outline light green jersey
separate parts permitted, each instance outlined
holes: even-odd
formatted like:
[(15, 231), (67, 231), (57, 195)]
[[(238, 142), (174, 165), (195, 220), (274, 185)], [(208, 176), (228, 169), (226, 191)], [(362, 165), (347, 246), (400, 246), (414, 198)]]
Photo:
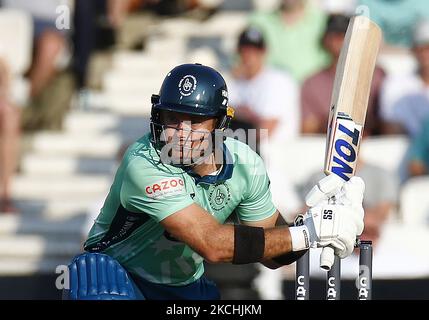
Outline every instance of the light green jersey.
[(95, 221), (85, 245), (85, 250), (105, 253), (115, 258), (130, 272), (152, 282), (173, 285), (185, 285), (198, 279), (204, 273), (203, 258), (185, 244), (174, 239), (167, 233), (160, 223), (164, 219), (174, 213), (194, 203), (198, 204), (223, 224), (234, 210), (241, 221), (259, 221), (269, 217), (277, 211), (272, 203), (268, 177), (261, 158), (246, 145), (236, 140), (228, 138), (224, 144), (224, 164), (218, 174), (199, 177), (173, 166), (162, 164), (156, 151), (150, 142), (149, 133), (129, 147), (117, 172), (112, 186), (99, 215)]

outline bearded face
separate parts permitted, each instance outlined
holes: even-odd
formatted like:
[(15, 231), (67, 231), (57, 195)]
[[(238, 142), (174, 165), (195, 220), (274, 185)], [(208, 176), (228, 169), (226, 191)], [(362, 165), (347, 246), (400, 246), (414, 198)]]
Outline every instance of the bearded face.
[(210, 117), (190, 115), (174, 112), (164, 111), (161, 115), (161, 121), (163, 128), (161, 138), (165, 144), (161, 151), (161, 159), (163, 163), (168, 163), (182, 165), (192, 165), (201, 162), (213, 153), (212, 144), (212, 132), (215, 128), (216, 120)]

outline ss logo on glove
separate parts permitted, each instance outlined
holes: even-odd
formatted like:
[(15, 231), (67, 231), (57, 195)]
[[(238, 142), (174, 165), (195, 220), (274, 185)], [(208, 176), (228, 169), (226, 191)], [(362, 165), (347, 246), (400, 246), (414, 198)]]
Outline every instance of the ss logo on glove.
[(333, 218), (332, 214), (332, 210), (324, 210), (323, 215), (323, 219), (332, 220)]

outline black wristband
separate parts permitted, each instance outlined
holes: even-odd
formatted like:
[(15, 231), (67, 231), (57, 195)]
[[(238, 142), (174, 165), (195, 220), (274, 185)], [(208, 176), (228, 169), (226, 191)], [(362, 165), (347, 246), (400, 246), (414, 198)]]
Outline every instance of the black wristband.
[(254, 227), (236, 224), (234, 227), (234, 254), (232, 262), (234, 264), (243, 264), (259, 262), (261, 261), (264, 255), (265, 243), (265, 238), (264, 229), (260, 227)]
[(304, 250), (292, 252), (291, 252), (272, 258), (272, 260), (280, 265), (288, 265), (294, 262), (304, 255), (308, 250), (308, 249)]

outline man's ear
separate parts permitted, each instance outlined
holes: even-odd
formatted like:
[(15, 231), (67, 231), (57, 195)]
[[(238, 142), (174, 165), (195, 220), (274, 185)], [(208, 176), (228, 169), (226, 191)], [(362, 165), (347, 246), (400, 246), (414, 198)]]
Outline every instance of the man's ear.
[(212, 123), (212, 126), (211, 126), (209, 131), (211, 132), (215, 130), (218, 126), (220, 120), (217, 118), (214, 118), (210, 120), (214, 120), (210, 123)]

